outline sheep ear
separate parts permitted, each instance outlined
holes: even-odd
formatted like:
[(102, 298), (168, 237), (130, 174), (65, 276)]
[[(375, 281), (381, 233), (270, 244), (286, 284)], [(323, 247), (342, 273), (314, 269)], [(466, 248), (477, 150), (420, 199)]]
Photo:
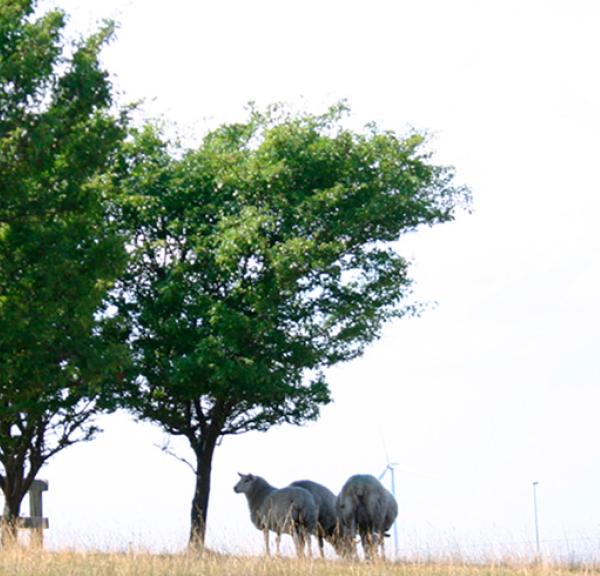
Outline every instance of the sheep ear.
[(243, 474), (238, 472), (238, 474), (240, 477), (241, 478), (245, 477), (244, 476)]

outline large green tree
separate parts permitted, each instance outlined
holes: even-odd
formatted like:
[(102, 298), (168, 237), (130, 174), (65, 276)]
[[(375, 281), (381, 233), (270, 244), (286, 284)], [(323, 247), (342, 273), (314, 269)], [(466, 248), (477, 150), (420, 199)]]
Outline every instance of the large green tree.
[(107, 202), (111, 194), (111, 180), (106, 174), (125, 135), (125, 114), (114, 114), (110, 82), (97, 57), (101, 48), (113, 32), (109, 23), (95, 34), (68, 46), (62, 36), (65, 23), (65, 13), (55, 10), (36, 16), (36, 0), (0, 0), (0, 485), (5, 498), (3, 535), (13, 535), (23, 498), (42, 465), (56, 453), (75, 442), (90, 439), (96, 430), (92, 418), (98, 408), (99, 391), (112, 379), (123, 353), (113, 341), (114, 321), (101, 314), (105, 295), (126, 262), (123, 240), (110, 220)]
[(127, 401), (140, 417), (160, 424), (168, 434), (186, 437), (195, 456), (196, 486), (191, 509), (191, 542), (203, 543), (205, 534), (213, 453), (221, 437), (251, 431), (264, 431), (279, 423), (298, 424), (318, 417), (319, 407), (331, 400), (324, 370), (331, 365), (357, 357), (380, 333), (383, 323), (411, 311), (405, 300), (410, 288), (407, 262), (392, 245), (401, 235), (418, 227), (451, 220), (458, 206), (469, 200), (466, 190), (453, 186), (453, 170), (432, 163), (419, 133), (402, 136), (370, 126), (360, 133), (343, 128), (344, 106), (334, 106), (324, 115), (291, 115), (274, 107), (264, 112), (252, 110), (246, 122), (224, 125), (208, 134), (196, 150), (171, 150), (156, 130), (148, 128), (140, 132), (130, 146), (121, 214), (130, 234), (131, 260), (114, 303), (129, 325), (134, 364)]

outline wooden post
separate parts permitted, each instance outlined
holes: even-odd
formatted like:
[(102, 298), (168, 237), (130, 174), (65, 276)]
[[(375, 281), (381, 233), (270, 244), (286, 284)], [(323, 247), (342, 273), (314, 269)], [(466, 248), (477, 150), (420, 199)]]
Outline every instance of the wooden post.
[(49, 524), (48, 519), (43, 518), (43, 512), (42, 493), (48, 489), (48, 481), (35, 479), (32, 484), (29, 491), (30, 513), (30, 518), (26, 519), (26, 526), (31, 528), (31, 546), (43, 547), (43, 532), (44, 528), (48, 528)]
[[(48, 519), (43, 517), (42, 493), (48, 489), (48, 482), (43, 480), (33, 480), (29, 491), (30, 517), (20, 517), (16, 519), (16, 525), (17, 529), (24, 528), (31, 530), (30, 544), (33, 546), (43, 547), (43, 530), (49, 528), (49, 523)], [(0, 525), (4, 519), (0, 515)]]

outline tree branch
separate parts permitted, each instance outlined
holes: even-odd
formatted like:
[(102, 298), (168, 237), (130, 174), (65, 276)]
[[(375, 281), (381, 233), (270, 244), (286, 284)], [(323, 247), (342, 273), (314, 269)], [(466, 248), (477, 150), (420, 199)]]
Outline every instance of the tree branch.
[(191, 469), (194, 474), (196, 474), (196, 468), (186, 459), (178, 455), (170, 449), (168, 445), (168, 440), (166, 444), (160, 445), (155, 443), (154, 446), (158, 447), (162, 452), (171, 456), (185, 464)]

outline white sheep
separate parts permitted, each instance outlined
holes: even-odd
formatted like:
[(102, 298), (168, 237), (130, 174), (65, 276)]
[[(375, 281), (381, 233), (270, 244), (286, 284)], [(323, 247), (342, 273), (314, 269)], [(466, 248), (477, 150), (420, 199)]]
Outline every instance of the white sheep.
[(336, 529), (337, 524), (336, 501), (336, 497), (334, 493), (326, 487), (316, 482), (309, 480), (301, 480), (290, 483), (290, 486), (303, 488), (312, 494), (317, 506), (317, 521), (316, 534), (321, 557), (324, 558), (324, 540), (330, 542), (337, 550)]
[(339, 524), (339, 539), (344, 555), (356, 556), (354, 537), (359, 534), (366, 559), (373, 559), (377, 554), (377, 550), (380, 545), (382, 558), (385, 558), (384, 537), (398, 515), (398, 507), (393, 495), (372, 475), (354, 475), (347, 480), (336, 500), (336, 506)]
[(235, 493), (245, 493), (250, 511), (251, 520), (255, 527), (263, 531), (265, 544), (266, 554), (270, 556), (269, 537), (269, 530), (276, 532), (276, 551), (279, 556), (281, 533), (288, 533), (292, 535), (298, 556), (303, 558), (305, 545), (308, 544), (308, 555), (311, 557), (310, 534), (316, 532), (317, 520), (317, 506), (313, 496), (305, 489), (291, 486), (279, 489), (272, 486), (262, 477), (251, 474), (239, 474), (240, 479), (234, 487)]

